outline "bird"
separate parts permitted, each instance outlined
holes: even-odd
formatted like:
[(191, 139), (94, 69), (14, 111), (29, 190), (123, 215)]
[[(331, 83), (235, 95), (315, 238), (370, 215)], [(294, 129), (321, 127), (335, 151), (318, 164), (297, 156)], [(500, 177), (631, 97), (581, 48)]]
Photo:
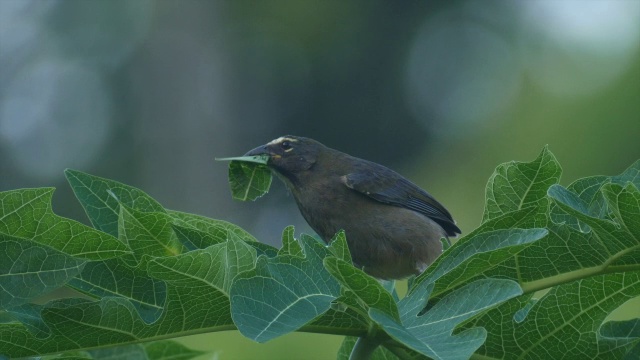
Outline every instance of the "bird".
[(328, 244), (340, 230), (344, 231), (353, 264), (371, 276), (383, 280), (398, 280), (422, 273), (443, 251), (442, 238), (456, 237), (461, 231), (446, 208), (427, 192), (395, 171), (374, 162), (355, 157), (328, 147), (313, 139), (287, 134), (247, 152), (245, 156), (267, 156), (266, 166), (286, 185), (296, 202), (300, 212), (311, 228)]

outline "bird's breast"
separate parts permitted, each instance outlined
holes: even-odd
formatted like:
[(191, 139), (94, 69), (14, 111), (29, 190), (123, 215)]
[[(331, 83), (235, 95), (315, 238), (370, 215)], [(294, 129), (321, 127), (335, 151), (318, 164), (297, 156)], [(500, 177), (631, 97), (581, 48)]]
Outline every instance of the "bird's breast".
[(352, 190), (343, 185), (337, 186), (317, 181), (313, 186), (300, 189), (294, 195), (301, 213), (310, 226), (327, 244), (339, 230), (344, 230), (354, 263), (362, 267), (370, 274), (380, 278), (401, 278), (416, 273), (432, 262), (442, 251), (440, 238), (446, 236), (442, 228), (427, 217), (405, 208), (384, 204)]
[(354, 200), (349, 194), (350, 190), (342, 185), (337, 178), (334, 184), (329, 178), (322, 181), (309, 182), (303, 187), (291, 190), (302, 215), (315, 232), (328, 242), (336, 232), (342, 229), (340, 219), (344, 217), (347, 210), (355, 205)]

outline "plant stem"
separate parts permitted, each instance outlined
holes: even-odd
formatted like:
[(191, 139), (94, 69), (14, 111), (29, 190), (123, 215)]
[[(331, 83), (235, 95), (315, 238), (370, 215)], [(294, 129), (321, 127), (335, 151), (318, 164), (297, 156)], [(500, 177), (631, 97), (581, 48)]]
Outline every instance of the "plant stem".
[(368, 360), (371, 356), (377, 347), (383, 342), (389, 338), (384, 332), (378, 332), (372, 331), (366, 335), (358, 338), (350, 355), (349, 360)]
[(411, 360), (415, 358), (416, 357), (412, 356), (405, 346), (393, 342), (391, 343), (387, 343), (384, 345), (386, 349), (392, 353), (401, 360)]

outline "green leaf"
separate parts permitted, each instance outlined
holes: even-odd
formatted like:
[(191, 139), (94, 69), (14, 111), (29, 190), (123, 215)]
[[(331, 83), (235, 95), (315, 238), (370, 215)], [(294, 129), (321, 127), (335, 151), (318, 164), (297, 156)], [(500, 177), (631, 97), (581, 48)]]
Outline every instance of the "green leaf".
[[(138, 274), (125, 274), (128, 267), (112, 275), (123, 288), (102, 290), (106, 293), (98, 302), (81, 299), (68, 299), (51, 302), (41, 308), (44, 329), (50, 329), (51, 336), (44, 338), (33, 333), (34, 325), (30, 329), (19, 323), (0, 323), (0, 353), (17, 357), (59, 352), (69, 350), (119, 344), (161, 338), (171, 334), (175, 336), (204, 332), (234, 329), (230, 313), (228, 291), (235, 274), (254, 268), (256, 250), (232, 234), (229, 241), (176, 256), (151, 258), (148, 254), (141, 263), (146, 264), (148, 273), (157, 279), (159, 285), (166, 283), (166, 298), (163, 311), (155, 322), (149, 322), (150, 317), (141, 317), (140, 306), (136, 307), (136, 303), (153, 304), (153, 296), (161, 296), (160, 291), (152, 292), (146, 278), (137, 279)], [(112, 286), (102, 273), (98, 280), (92, 281), (93, 286)], [(94, 264), (103, 267), (106, 262)], [(120, 276), (129, 276), (126, 282)]]
[(300, 331), (317, 333), (346, 335), (357, 336), (362, 336), (366, 334), (370, 321), (368, 315), (364, 316), (350, 308), (335, 304), (340, 300), (335, 300), (331, 305), (329, 310), (323, 313), (318, 317), (307, 323), (304, 327), (300, 328)]
[(639, 358), (640, 358), (640, 343), (636, 343), (636, 345), (631, 348), (624, 356), (622, 360), (635, 360)]
[(504, 229), (515, 229), (520, 228), (525, 229), (532, 228), (536, 228), (535, 221), (536, 218), (539, 214), (539, 208), (533, 206), (505, 213), (484, 222), (477, 228), (456, 242), (460, 242), (465, 238), (489, 231)]
[(229, 181), (233, 199), (243, 201), (254, 200), (262, 196), (267, 193), (270, 187), (272, 180), (271, 172), (267, 166), (243, 161), (232, 161), (229, 165)]
[[(607, 184), (601, 187), (609, 211), (614, 214), (612, 219), (603, 219), (595, 216), (585, 207), (583, 202), (575, 194), (558, 185), (549, 188), (549, 196), (554, 199), (558, 207), (568, 214), (575, 217), (583, 223), (589, 226), (590, 232), (579, 232), (568, 226), (569, 230), (564, 231), (575, 234), (574, 237), (585, 243), (585, 247), (576, 247), (575, 252), (591, 252), (583, 256), (594, 258), (590, 266), (584, 266), (592, 269), (582, 271), (612, 271), (618, 267), (624, 267), (629, 270), (640, 269), (640, 259), (636, 256), (640, 250), (640, 198), (640, 192), (631, 182), (624, 187), (616, 184)], [(559, 225), (554, 227), (563, 228)]]
[(344, 230), (341, 230), (334, 236), (330, 242), (329, 249), (337, 258), (347, 262), (351, 264), (352, 260), (346, 239), (346, 236)]
[(340, 294), (340, 287), (336, 280), (327, 272), (321, 261), (330, 254), (328, 249), (310, 236), (303, 235), (300, 240), (305, 256), (301, 257), (287, 254), (269, 258), (262, 256), (258, 259), (256, 269), (240, 274), (231, 287), (231, 309), (234, 322), (243, 335), (258, 342), (264, 342), (298, 329), (330, 308), (331, 304)]
[(216, 161), (222, 161), (243, 162), (255, 163), (258, 164), (267, 165), (268, 161), (269, 161), (270, 157), (269, 155), (257, 155), (255, 156), (246, 156), (238, 157), (220, 158), (216, 158)]
[(621, 185), (630, 182), (634, 184), (636, 188), (640, 188), (640, 159), (638, 159), (621, 174), (617, 176), (612, 177), (612, 182)]
[(19, 306), (13, 307), (6, 310), (6, 314), (8, 314), (12, 321), (16, 320), (26, 327), (26, 328), (34, 337), (41, 339), (48, 337), (51, 333), (49, 327), (46, 325), (41, 317), (41, 311), (43, 306), (30, 303), (26, 303)]
[(140, 344), (132, 344), (130, 345), (125, 345), (100, 349), (92, 350), (88, 351), (92, 359), (108, 360), (117, 360), (121, 359), (140, 360), (148, 360), (147, 355), (144, 346)]
[(598, 329), (608, 314), (628, 300), (640, 294), (640, 271), (635, 272), (617, 273), (596, 276), (555, 287), (536, 302), (529, 310), (525, 318), (518, 322), (513, 321), (514, 314), (527, 305), (526, 299), (514, 299), (471, 321), (464, 327), (483, 326), (488, 330), (487, 341), (477, 353), (490, 358), (510, 359), (541, 358), (556, 359), (560, 358), (579, 359), (619, 359), (633, 345), (632, 341), (621, 339), (617, 341), (598, 341)]
[(437, 282), (432, 297), (440, 297), (444, 294), (456, 288), (481, 278), (483, 273), (500, 266), (507, 260), (511, 259), (525, 247), (545, 237), (548, 233), (546, 229), (504, 229), (478, 233), (473, 233), (457, 242), (446, 252), (440, 257), (422, 274), (414, 282), (414, 288), (424, 282)]
[[(349, 360), (354, 346), (358, 338), (356, 337), (345, 337), (338, 352), (337, 356), (337, 360)], [(374, 351), (369, 359), (370, 360), (398, 360), (400, 359), (387, 349), (379, 345)]]
[(41, 357), (36, 360), (87, 360), (94, 359), (89, 352), (83, 351), (78, 351), (74, 352), (67, 352), (59, 354), (53, 355), (48, 355)]
[(625, 232), (640, 243), (640, 192), (634, 184), (628, 182), (624, 187), (616, 184), (607, 184), (602, 187), (602, 191), (607, 204), (613, 215), (614, 221), (620, 225)]
[(286, 227), (283, 231), (282, 238), (282, 248), (278, 251), (278, 255), (282, 256), (283, 255), (289, 255), (293, 256), (304, 257), (304, 253), (300, 244), (295, 238), (294, 235), (295, 231), (294, 227), (290, 225)]
[(178, 239), (185, 248), (189, 251), (206, 248), (212, 245), (222, 243), (226, 241), (226, 232), (223, 238), (212, 235), (209, 233), (195, 229), (195, 228), (177, 225), (173, 224), (172, 227)]
[[(575, 194), (588, 209), (587, 213), (602, 219), (606, 218), (608, 214), (608, 209), (606, 205), (602, 190), (603, 186), (610, 183), (616, 184), (624, 186), (628, 182), (633, 183), (638, 188), (640, 188), (640, 159), (628, 168), (621, 174), (616, 176), (595, 176), (579, 179), (575, 181), (567, 187), (567, 190)], [(589, 232), (589, 227), (574, 217), (561, 210), (557, 205), (553, 204), (551, 208), (551, 218), (554, 222), (559, 224), (563, 223), (585, 232)]]
[(122, 344), (197, 333), (235, 329), (230, 314), (228, 297), (220, 292), (205, 279), (199, 280), (195, 278), (189, 281), (179, 281), (177, 276), (171, 276), (172, 270), (164, 267), (164, 276), (175, 278), (167, 285), (167, 300), (161, 318), (152, 324), (145, 323), (129, 300), (121, 297), (104, 297), (99, 301), (80, 299), (65, 299), (49, 302), (42, 309), (42, 319), (51, 332), (50, 336), (43, 338), (37, 337), (22, 324), (13, 322), (0, 324), (0, 354), (5, 354), (12, 358), (57, 353), (64, 351)]
[[(624, 265), (638, 266), (640, 255), (638, 240), (620, 230), (616, 224), (609, 219), (601, 219), (588, 214), (601, 213), (590, 210), (585, 214), (584, 200), (558, 185), (553, 185), (547, 190), (555, 205), (568, 216), (574, 216), (584, 223), (599, 226), (595, 231), (585, 233), (570, 225), (558, 224), (551, 221), (546, 222), (549, 235), (524, 248), (495, 266), (486, 269), (477, 278), (497, 277), (511, 279), (518, 282), (526, 294), (566, 282), (619, 269)], [(553, 155), (545, 149), (542, 155), (533, 164), (538, 163), (533, 168), (541, 169), (535, 175), (536, 181), (530, 183), (532, 187), (525, 197), (512, 190), (522, 186), (521, 181), (513, 180), (513, 184), (509, 183), (509, 178), (495, 174), (492, 178), (501, 178), (502, 186), (496, 188), (495, 181), (489, 183), (487, 191), (508, 204), (520, 203), (524, 197), (528, 203), (537, 204), (546, 204), (547, 198), (541, 191), (544, 187), (557, 181), (559, 166), (543, 165), (556, 163)], [(525, 166), (519, 163), (515, 165), (504, 164), (499, 167), (504, 173), (525, 174), (518, 166)], [(538, 217), (542, 214), (548, 217), (547, 205), (542, 213), (535, 211), (533, 217), (538, 220), (532, 223), (525, 218), (520, 221), (521, 226), (530, 226), (541, 222)], [(615, 179), (636, 179), (637, 171), (631, 168)], [(638, 207), (628, 206), (629, 214), (639, 214)], [(483, 224), (478, 231), (482, 231), (485, 225), (502, 217), (495, 217)], [(602, 213), (609, 213), (612, 209), (608, 209)], [(509, 170), (512, 165), (517, 168)], [(507, 219), (506, 224), (513, 221)]]
[(640, 318), (633, 319), (622, 321), (608, 321), (602, 325), (599, 331), (600, 336), (611, 339), (640, 339)]
[[(50, 209), (51, 189), (16, 190), (1, 201), (0, 244), (9, 244), (0, 263), (0, 291), (9, 290), (0, 299), (12, 307), (0, 312), (0, 356), (21, 357), (62, 353), (61, 358), (89, 358), (88, 350), (97, 357), (148, 356), (145, 345), (114, 346), (208, 332), (238, 329), (253, 340), (266, 341), (294, 330), (355, 336), (389, 337), (373, 354), (381, 359), (467, 358), (479, 349), (475, 356), (489, 358), (639, 358), (638, 319), (603, 324), (604, 319), (623, 302), (640, 295), (640, 160), (618, 176), (584, 178), (565, 188), (557, 185), (561, 168), (546, 148), (534, 162), (505, 164), (498, 168), (487, 188), (488, 201), (482, 225), (452, 246), (410, 286), (409, 295), (401, 300), (390, 293), (392, 283), (380, 283), (350, 265), (350, 256), (344, 234), (340, 232), (327, 246), (305, 234), (296, 242), (293, 227), (285, 229), (281, 251), (256, 241), (249, 233), (230, 223), (167, 210), (139, 190), (108, 180), (72, 171), (66, 173), (93, 223), (113, 236), (79, 225), (56, 225), (72, 222), (54, 215)], [(30, 277), (32, 272), (12, 278), (11, 267), (27, 258), (42, 266), (55, 257), (28, 257), (16, 243), (38, 252), (43, 249), (81, 262), (73, 278), (62, 261), (55, 264), (63, 276)], [(91, 297), (55, 300), (43, 305), (33, 305), (30, 291), (40, 295), (47, 278), (53, 278), (51, 289), (67, 284)], [(91, 237), (102, 236), (123, 251), (105, 250)], [(548, 291), (537, 300), (532, 295), (543, 288)], [(344, 355), (353, 344), (345, 340)]]
[(37, 188), (0, 192), (0, 233), (33, 241), (61, 251), (69, 255), (93, 260), (113, 258), (130, 252), (127, 246), (113, 237), (72, 220), (55, 215), (51, 207), (51, 201), (54, 188)]
[(164, 208), (154, 199), (139, 189), (111, 180), (91, 175), (76, 170), (66, 169), (65, 175), (77, 198), (85, 210), (91, 222), (94, 227), (115, 237), (119, 236), (118, 235), (119, 204), (121, 203), (134, 210), (145, 212), (164, 212)]
[(622, 321), (610, 321), (605, 323), (600, 327), (599, 334), (601, 337), (600, 342), (612, 342), (614, 346), (624, 344), (629, 349), (622, 359), (627, 360), (638, 359), (640, 356), (640, 318), (633, 319)]
[(522, 250), (543, 239), (548, 234), (547, 230), (538, 228), (524, 229), (518, 228), (532, 226), (536, 223), (530, 220), (535, 218), (536, 210), (533, 206), (501, 215), (485, 222), (478, 228), (462, 238), (448, 249), (422, 274), (409, 284), (409, 291), (424, 281), (436, 281), (436, 286), (432, 295), (432, 300), (436, 300), (454, 289), (479, 279), (488, 277), (485, 273), (499, 272), (501, 277), (510, 277), (514, 280), (518, 281), (518, 262), (514, 261)]
[(153, 360), (157, 359), (158, 360), (164, 359), (165, 360), (187, 360), (207, 353), (204, 351), (194, 350), (187, 347), (178, 342), (169, 340), (159, 341), (144, 344), (144, 349), (147, 355), (148, 359)]
[(369, 309), (369, 316), (375, 321), (394, 339), (414, 350), (433, 359), (468, 359), (475, 350), (483, 344), (487, 332), (481, 328), (468, 329), (453, 336), (453, 331), (457, 326), (470, 318), (522, 293), (517, 283), (507, 280), (487, 279), (476, 281), (454, 291), (448, 295), (422, 315), (422, 311), (433, 288), (433, 283), (424, 282), (417, 287), (412, 295), (404, 298), (398, 305), (400, 313), (400, 323), (376, 308)]
[(6, 309), (24, 304), (38, 297), (62, 286), (79, 273), (85, 264), (85, 260), (75, 258), (56, 250), (35, 242), (6, 235), (0, 233), (0, 310)]
[(213, 219), (202, 216), (171, 210), (167, 210), (168, 214), (173, 218), (175, 224), (180, 226), (193, 228), (204, 232), (221, 241), (226, 241), (228, 232), (231, 232), (245, 242), (258, 242), (250, 233), (238, 226), (222, 220)]
[(270, 158), (268, 155), (258, 155), (256, 156), (248, 156), (225, 158), (215, 159), (219, 161), (232, 161), (229, 165), (229, 182), (233, 198), (240, 201), (255, 200), (268, 192), (272, 181), (271, 170), (266, 166)]
[(549, 186), (558, 183), (561, 173), (561, 168), (554, 155), (545, 147), (537, 158), (532, 162), (512, 162), (499, 165), (489, 180), (486, 189), (486, 204), (483, 219), (483, 223), (489, 220), (510, 212), (532, 206), (538, 209), (534, 222), (536, 227), (545, 226), (547, 219), (546, 215), (549, 204), (545, 195)]
[(121, 204), (118, 232), (120, 240), (128, 245), (133, 251), (134, 258), (139, 262), (143, 255), (158, 256), (172, 256), (185, 252), (186, 248), (178, 241), (176, 236), (173, 231), (172, 226), (173, 220), (171, 216), (163, 212), (141, 212)]
[(211, 244), (202, 243), (200, 248), (204, 248), (220, 241), (227, 241), (229, 234), (233, 234), (257, 250), (259, 255), (262, 254), (272, 257), (277, 255), (278, 250), (270, 245), (258, 242), (253, 236), (243, 229), (238, 226), (225, 221), (207, 218), (202, 216), (169, 210), (168, 213), (174, 220), (174, 224), (184, 227), (192, 228), (203, 232), (209, 235)]
[(349, 263), (341, 259), (334, 257), (328, 257), (324, 259), (324, 265), (331, 275), (338, 280), (347, 293), (340, 298), (344, 300), (344, 296), (354, 297), (346, 301), (345, 304), (352, 307), (357, 311), (367, 314), (370, 308), (374, 308), (382, 312), (391, 318), (397, 321), (399, 320), (398, 308), (394, 299), (391, 294), (375, 279)]
[[(67, 341), (55, 341), (59, 347), (55, 350), (68, 348), (73, 349), (80, 344), (84, 347), (104, 346), (106, 344), (118, 344), (134, 342), (138, 337), (138, 330), (144, 328), (144, 323), (137, 313), (131, 302), (122, 298), (106, 297), (97, 302), (92, 300), (76, 299), (66, 299), (58, 300), (48, 304), (42, 309), (42, 317), (56, 337), (68, 337)], [(49, 351), (53, 352), (52, 342), (54, 338), (50, 337), (39, 342), (29, 341), (29, 345), (25, 344), (25, 350), (43, 343), (48, 344)], [(70, 347), (69, 341), (75, 346)]]
[(68, 285), (81, 292), (98, 299), (111, 296), (124, 298), (130, 301), (144, 322), (148, 324), (157, 321), (163, 312), (167, 294), (167, 286), (163, 281), (150, 277), (147, 272), (145, 263), (134, 268), (121, 259), (113, 259), (105, 261), (87, 263), (81, 273), (70, 281)]
[(200, 287), (204, 286), (227, 295), (233, 280), (238, 273), (252, 269), (255, 265), (256, 259), (256, 250), (232, 234), (229, 240), (224, 243), (217, 244), (201, 250), (195, 250), (175, 257), (160, 257), (149, 260), (148, 271), (153, 276), (179, 286)]
[[(601, 176), (592, 177), (581, 179), (571, 184), (567, 189), (571, 193), (575, 193), (575, 201), (584, 209), (589, 213), (599, 218), (605, 218), (607, 214), (607, 209), (605, 205), (601, 190), (602, 186), (610, 181), (610, 177)], [(589, 227), (574, 217), (560, 209), (558, 205), (554, 203), (551, 205), (550, 216), (551, 220), (557, 224), (563, 224), (568, 225), (577, 230), (587, 232), (589, 231)]]

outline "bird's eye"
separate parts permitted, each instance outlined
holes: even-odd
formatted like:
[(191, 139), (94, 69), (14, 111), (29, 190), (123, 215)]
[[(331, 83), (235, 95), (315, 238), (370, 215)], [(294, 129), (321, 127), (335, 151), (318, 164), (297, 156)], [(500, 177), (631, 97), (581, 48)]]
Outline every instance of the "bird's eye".
[(292, 147), (289, 141), (283, 141), (281, 144), (281, 148), (285, 150), (289, 150), (293, 148)]

